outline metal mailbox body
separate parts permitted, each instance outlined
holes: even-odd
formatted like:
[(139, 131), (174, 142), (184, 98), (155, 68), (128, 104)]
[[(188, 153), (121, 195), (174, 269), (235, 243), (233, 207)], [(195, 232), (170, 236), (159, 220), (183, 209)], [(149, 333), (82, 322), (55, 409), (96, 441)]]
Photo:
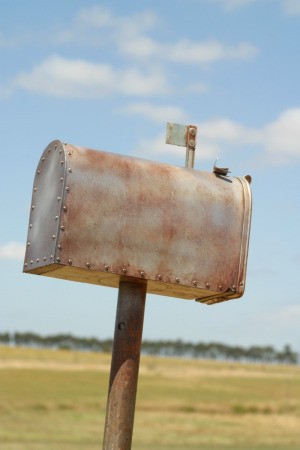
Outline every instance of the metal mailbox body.
[(224, 177), (202, 171), (177, 167), (141, 159), (78, 147), (53, 140), (46, 148), (37, 167), (33, 189), (24, 272), (118, 288), (120, 278), (128, 277), (147, 281), (147, 291), (151, 293), (188, 299), (196, 299), (209, 304), (240, 297), (244, 291), (251, 213), (251, 193), (247, 178)]

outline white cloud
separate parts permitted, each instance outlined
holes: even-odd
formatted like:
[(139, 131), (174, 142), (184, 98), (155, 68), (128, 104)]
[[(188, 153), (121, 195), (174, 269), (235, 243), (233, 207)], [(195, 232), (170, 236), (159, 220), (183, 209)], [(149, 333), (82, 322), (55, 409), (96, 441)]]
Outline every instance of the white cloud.
[(75, 18), (74, 23), (81, 27), (105, 28), (113, 25), (114, 19), (112, 12), (108, 9), (104, 7), (99, 5), (100, 6), (95, 6), (90, 8), (86, 8), (79, 11)]
[(229, 46), (218, 41), (196, 42), (185, 40), (181, 40), (168, 47), (167, 51), (168, 59), (175, 62), (182, 63), (207, 64), (222, 60), (239, 59), (245, 59), (243, 60), (252, 59), (257, 53), (257, 48), (247, 43), (241, 43), (235, 46)]
[(54, 42), (58, 44), (66, 44), (73, 43), (80, 44), (99, 45), (100, 35), (98, 39), (95, 39), (95, 30), (105, 30), (110, 29), (113, 24), (114, 20), (112, 12), (109, 9), (99, 6), (89, 8), (80, 10), (72, 22), (69, 26), (65, 26), (62, 30), (58, 30), (53, 37)]
[(200, 136), (203, 136), (204, 144), (222, 148), (229, 143), (231, 149), (238, 148), (242, 148), (249, 145), (260, 150), (260, 158), (263, 163), (272, 164), (287, 164), (300, 159), (300, 108), (285, 110), (276, 120), (259, 128), (250, 128), (224, 118), (210, 120), (199, 124)]
[(111, 10), (103, 6), (99, 5), (83, 9), (75, 16), (74, 24), (78, 26), (88, 28), (92, 27), (97, 29), (102, 28), (112, 28), (118, 30), (120, 28), (129, 32), (143, 32), (151, 29), (160, 22), (158, 18), (152, 11), (145, 11), (133, 14), (130, 16), (122, 16), (114, 15)]
[(36, 66), (29, 72), (25, 72), (18, 75), (14, 81), (14, 86), (33, 92), (64, 98), (98, 98), (111, 93), (120, 93), (124, 95), (150, 95), (162, 93), (167, 90), (165, 77), (160, 71), (154, 71), (146, 73), (136, 68), (117, 70), (109, 64), (94, 63), (78, 59), (74, 60), (62, 58), (58, 56), (52, 56)]
[(286, 14), (291, 15), (300, 15), (300, 0), (260, 0), (260, 2), (257, 0), (205, 0), (207, 4), (213, 2), (220, 5), (226, 10), (232, 11), (242, 7), (251, 5), (255, 3), (269, 3), (270, 6), (275, 5), (279, 3)]
[(265, 126), (262, 131), (265, 150), (267, 156), (272, 158), (271, 163), (285, 163), (294, 159), (300, 159), (300, 108), (293, 108), (285, 111), (273, 122)]
[[(77, 98), (82, 99), (99, 98), (105, 95), (115, 93), (126, 95), (147, 96), (168, 92), (166, 71), (168, 63), (183, 65), (200, 65), (204, 66), (224, 60), (251, 60), (257, 53), (257, 48), (247, 43), (241, 43), (230, 45), (215, 40), (207, 41), (198, 41), (182, 39), (172, 42), (163, 42), (153, 38), (149, 33), (160, 23), (160, 19), (150, 11), (143, 12), (125, 16), (115, 14), (108, 8), (101, 6), (96, 6), (79, 11), (72, 23), (60, 31), (54, 33), (54, 42), (58, 44), (95, 45), (104, 47), (103, 57), (107, 57), (107, 61), (111, 61), (110, 54), (114, 54), (116, 50), (124, 56), (131, 59), (134, 65), (129, 66), (118, 69), (108, 62), (96, 63), (81, 59), (68, 59), (57, 56), (51, 56), (34, 66), (31, 70), (20, 73), (6, 86), (0, 86), (0, 98), (8, 97), (15, 88), (25, 89), (31, 92), (64, 98)], [(207, 87), (199, 83), (190, 87), (190, 91), (201, 93), (207, 91)], [(7, 45), (6, 41), (0, 36), (0, 45)]]
[(179, 40), (173, 43), (160, 43), (149, 37), (131, 34), (130, 36), (124, 36), (121, 32), (116, 43), (120, 52), (134, 58), (147, 58), (151, 57), (164, 62), (170, 62), (180, 64), (192, 64), (205, 65), (214, 63), (223, 60), (230, 60), (234, 59), (245, 60), (249, 60), (254, 58), (258, 52), (258, 49), (252, 45), (245, 43), (240, 43), (234, 46), (230, 46), (218, 41), (195, 41), (184, 39)]
[(207, 93), (209, 90), (209, 86), (205, 84), (200, 82), (195, 82), (197, 83), (192, 83), (186, 86), (186, 87), (184, 90), (184, 92), (191, 93), (200, 94)]
[(154, 56), (161, 56), (161, 50), (163, 50), (163, 46), (158, 43), (154, 40), (149, 37), (135, 34), (131, 32), (130, 35), (125, 35), (121, 32), (116, 41), (116, 43), (120, 52), (129, 56), (133, 58), (141, 58), (145, 59)]
[[(137, 49), (141, 42), (146, 45), (146, 41), (143, 38), (144, 34), (155, 26), (159, 21), (156, 15), (150, 11), (146, 11), (133, 14), (129, 16), (121, 16), (113, 13), (109, 8), (100, 5), (83, 9), (76, 15), (72, 23), (63, 30), (57, 33), (54, 38), (55, 42), (62, 44), (67, 43), (74, 43), (87, 44), (90, 46), (98, 46), (108, 42), (118, 42), (119, 46), (126, 48), (126, 41), (135, 42)], [(140, 38), (136, 41), (136, 37)], [(147, 47), (144, 51), (147, 52)], [(139, 54), (139, 49), (136, 53)]]
[(98, 94), (104, 94), (113, 80), (113, 71), (109, 65), (101, 64), (89, 63), (82, 60), (69, 60), (54, 56), (45, 60), (33, 68), (32, 72), (22, 73), (15, 78), (15, 85), (33, 92), (40, 93), (62, 97), (88, 97), (92, 96), (92, 92), (96, 88)]
[(148, 103), (134, 103), (128, 105), (121, 110), (125, 113), (130, 114), (141, 115), (155, 122), (161, 123), (165, 123), (167, 120), (172, 122), (181, 121), (187, 121), (187, 115), (182, 108), (176, 106), (166, 105), (155, 105)]
[(259, 0), (203, 0), (207, 3), (214, 3), (219, 5), (225, 9), (225, 10), (229, 10), (229, 11), (237, 9), (240, 7), (242, 7), (250, 5), (255, 3)]
[(204, 122), (199, 125), (201, 129), (201, 134), (205, 138), (209, 140), (227, 142), (231, 144), (243, 145), (244, 144), (255, 144), (261, 142), (261, 135), (260, 131), (253, 129), (248, 128), (232, 121), (224, 118), (219, 118)]
[(9, 242), (9, 243), (1, 245), (0, 246), (0, 259), (5, 260), (20, 260), (24, 259), (25, 251), (25, 246), (19, 243), (15, 242)]
[(282, 6), (285, 13), (289, 15), (300, 15), (300, 1), (298, 0), (282, 0)]
[(150, 61), (153, 65), (153, 58), (161, 63), (171, 62), (179, 64), (208, 64), (223, 60), (239, 59), (244, 60), (252, 59), (257, 54), (257, 48), (247, 43), (240, 43), (231, 46), (218, 41), (195, 41), (183, 39), (170, 43), (158, 41), (149, 35), (150, 31), (161, 22), (156, 15), (149, 11), (123, 16), (113, 15), (111, 10), (102, 6), (90, 7), (79, 12), (74, 21), (69, 28), (62, 31), (56, 38), (60, 43), (73, 42), (78, 42), (82, 43), (86, 42), (90, 45), (114, 45), (120, 53), (137, 61), (141, 64)]
[(153, 69), (154, 71), (146, 74), (141, 72), (139, 69), (130, 69), (124, 70), (120, 72), (116, 72), (115, 80), (118, 87), (115, 91), (119, 90), (122, 94), (127, 95), (131, 94), (134, 95), (139, 95), (143, 96), (154, 95), (167, 92), (168, 90), (167, 83), (164, 75), (161, 71)]
[[(198, 157), (201, 159), (213, 159), (222, 153), (249, 148), (259, 155), (259, 159), (262, 164), (289, 164), (295, 162), (300, 161), (300, 108), (285, 110), (276, 120), (258, 128), (251, 128), (225, 118), (218, 118), (198, 123), (198, 148), (200, 149)], [(179, 149), (175, 146), (167, 146), (163, 144), (165, 140), (165, 136), (159, 136), (151, 140), (141, 142), (140, 147), (146, 155), (156, 154), (177, 156), (182, 155), (182, 149)], [(132, 106), (134, 112), (146, 115), (149, 118), (154, 118), (156, 109), (158, 112), (160, 107), (152, 107), (148, 105)], [(165, 122), (169, 120), (168, 111), (161, 108), (161, 121)], [(178, 110), (182, 116), (181, 122), (184, 122), (184, 111)], [(186, 119), (184, 123), (189, 123)]]

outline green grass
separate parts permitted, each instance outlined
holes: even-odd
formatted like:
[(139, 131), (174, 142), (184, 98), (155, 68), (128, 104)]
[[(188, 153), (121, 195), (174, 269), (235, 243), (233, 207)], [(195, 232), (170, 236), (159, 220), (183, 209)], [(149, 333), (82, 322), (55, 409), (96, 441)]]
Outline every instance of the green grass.
[[(209, 450), (300, 450), (300, 368), (295, 366), (268, 366), (144, 357), (141, 362), (133, 442), (133, 450), (186, 450), (190, 449)], [(110, 355), (84, 352), (38, 350), (0, 347), (0, 450), (88, 450), (101, 449), (108, 383)]]

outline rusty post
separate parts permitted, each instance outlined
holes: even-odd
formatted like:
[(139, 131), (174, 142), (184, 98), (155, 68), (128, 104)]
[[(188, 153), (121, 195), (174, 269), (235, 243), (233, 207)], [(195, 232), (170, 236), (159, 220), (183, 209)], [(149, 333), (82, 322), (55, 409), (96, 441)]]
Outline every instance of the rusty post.
[(135, 282), (122, 280), (119, 286), (118, 303), (117, 308), (114, 339), (106, 414), (106, 419), (103, 444), (103, 450), (130, 450), (132, 438), (139, 366), (145, 305), (147, 286), (146, 281), (142, 282)]

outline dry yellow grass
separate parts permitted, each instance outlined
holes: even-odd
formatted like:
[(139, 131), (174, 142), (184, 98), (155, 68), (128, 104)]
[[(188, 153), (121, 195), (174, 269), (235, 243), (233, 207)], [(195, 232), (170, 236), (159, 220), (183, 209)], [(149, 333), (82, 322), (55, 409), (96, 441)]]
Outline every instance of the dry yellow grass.
[[(184, 450), (191, 449), (212, 450), (231, 449), (250, 450), (300, 450), (300, 368), (296, 366), (273, 366), (175, 359), (171, 358), (142, 357), (141, 364), (133, 446), (137, 450)], [(110, 361), (110, 355), (85, 352), (58, 351), (0, 347), (0, 450), (67, 450), (82, 448), (89, 450), (101, 448)]]

